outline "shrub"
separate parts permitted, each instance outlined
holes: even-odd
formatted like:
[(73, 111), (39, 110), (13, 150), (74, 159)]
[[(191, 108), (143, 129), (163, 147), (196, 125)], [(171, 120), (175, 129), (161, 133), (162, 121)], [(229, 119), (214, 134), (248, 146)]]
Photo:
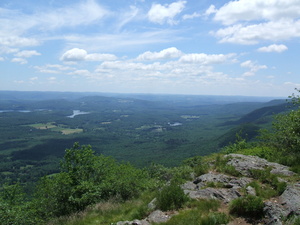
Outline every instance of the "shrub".
[(101, 156), (95, 156), (91, 146), (81, 146), (76, 142), (72, 149), (67, 149), (64, 158), (61, 163), (61, 172), (52, 176), (48, 176), (41, 179), (38, 185), (34, 197), (34, 203), (39, 212), (37, 213), (43, 218), (50, 218), (56, 216), (61, 216), (83, 210), (88, 206), (103, 200), (114, 198), (122, 201), (130, 199), (138, 195), (142, 191), (151, 186), (151, 181), (147, 172), (143, 170), (137, 169), (128, 163), (126, 164), (118, 163), (110, 157)]
[(277, 175), (271, 173), (271, 168), (267, 168), (264, 170), (251, 170), (251, 173), (254, 178), (259, 180), (263, 183), (266, 183), (270, 185), (277, 191), (277, 195), (279, 195), (283, 193), (286, 188), (286, 183), (284, 182), (280, 182), (278, 179)]
[(237, 171), (234, 166), (230, 165), (227, 164), (229, 158), (228, 157), (226, 158), (221, 155), (218, 155), (216, 158), (215, 163), (215, 167), (218, 172), (222, 172), (233, 176), (239, 176), (241, 175), (240, 172)]
[(294, 225), (300, 225), (300, 217), (299, 217), (295, 218), (295, 220), (293, 222)]
[(187, 205), (189, 209), (184, 210), (180, 211), (178, 215), (173, 216), (169, 221), (164, 224), (169, 225), (211, 225), (226, 224), (229, 222), (229, 218), (226, 214), (217, 212), (217, 211), (220, 206), (220, 202), (216, 200), (210, 199), (211, 200), (207, 200), (201, 199), (203, 200), (191, 200), (185, 205)]
[(191, 167), (194, 168), (198, 166), (203, 164), (203, 158), (200, 156), (195, 156), (184, 160), (183, 163), (183, 164)]
[(264, 184), (266, 185), (261, 185), (263, 184), (256, 182), (258, 181), (254, 181), (250, 183), (246, 186), (250, 186), (254, 188), (257, 196), (260, 197), (265, 198), (263, 199), (268, 199), (277, 195), (277, 191), (273, 189), (270, 185)]
[(200, 176), (208, 172), (209, 168), (209, 165), (205, 162), (204, 162), (202, 157), (200, 156), (194, 156), (196, 157), (189, 158), (183, 161), (183, 164), (188, 166), (192, 168), (196, 176)]
[(201, 218), (200, 223), (202, 225), (216, 225), (227, 224), (229, 222), (229, 218), (225, 213), (213, 212), (214, 213), (209, 213), (208, 215)]
[(181, 188), (181, 187), (176, 184), (173, 182), (171, 182), (171, 184), (164, 187), (159, 193), (157, 197), (157, 207), (162, 210), (165, 211), (169, 210), (178, 209), (182, 207), (185, 202), (187, 202), (188, 198), (187, 196)]
[(19, 183), (11, 185), (5, 184), (0, 188), (0, 221), (1, 225), (12, 225), (16, 224), (20, 225), (35, 224), (40, 224), (42, 220), (36, 216), (36, 212), (32, 205), (25, 197), (23, 189)]
[(194, 169), (194, 171), (196, 175), (196, 176), (200, 176), (204, 174), (208, 173), (209, 169), (209, 165), (205, 163), (204, 164), (196, 166)]
[(224, 147), (223, 152), (226, 154), (235, 153), (239, 151), (243, 150), (247, 148), (247, 144), (246, 139), (244, 139), (238, 134), (236, 134), (236, 139), (235, 143), (231, 144), (228, 145)]
[(229, 209), (231, 214), (235, 214), (239, 216), (241, 216), (259, 218), (263, 216), (263, 212), (264, 204), (262, 200), (262, 198), (256, 196), (250, 195), (246, 195), (248, 196), (238, 198), (231, 201)]

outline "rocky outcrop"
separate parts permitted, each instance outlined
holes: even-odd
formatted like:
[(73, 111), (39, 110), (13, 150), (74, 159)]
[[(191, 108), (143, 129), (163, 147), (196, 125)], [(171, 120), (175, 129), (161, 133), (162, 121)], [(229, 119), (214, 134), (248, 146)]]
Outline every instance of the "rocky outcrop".
[[(189, 195), (190, 198), (195, 199), (218, 199), (224, 202), (224, 203), (228, 203), (232, 200), (241, 196), (239, 189), (245, 186), (253, 180), (245, 177), (239, 178), (229, 176), (224, 174), (212, 173), (207, 173), (196, 178), (193, 182), (189, 182), (185, 183), (182, 187), (185, 193)], [(210, 186), (218, 186), (216, 187), (207, 187)]]
[(207, 186), (208, 183), (211, 183), (222, 184), (223, 187), (230, 188), (239, 188), (243, 187), (252, 181), (252, 179), (251, 178), (241, 177), (243, 178), (238, 178), (230, 176), (224, 174), (212, 173), (212, 172), (200, 176), (196, 178), (193, 182), (197, 187), (199, 189), (203, 187)]
[(196, 190), (197, 191), (189, 190), (184, 190), (186, 194), (188, 194), (190, 198), (195, 199), (217, 199), (223, 201), (224, 203), (228, 203), (232, 200), (241, 196), (241, 194), (237, 191), (233, 189), (215, 188), (204, 188), (206, 189)]
[(281, 220), (283, 219), (287, 219), (293, 216), (299, 216), (300, 214), (300, 183), (295, 183), (297, 184), (289, 185), (279, 198), (275, 201), (269, 201), (265, 202), (264, 213), (265, 211), (266, 219), (266, 223), (269, 224), (275, 225), (280, 224), (282, 224)]
[[(225, 156), (228, 160), (227, 164), (232, 166), (245, 177), (236, 177), (227, 175), (213, 171), (194, 178), (193, 181), (188, 181), (181, 186), (181, 187), (188, 196), (193, 199), (217, 199), (223, 202), (225, 205), (234, 199), (246, 194), (252, 195), (256, 195), (255, 189), (247, 185), (254, 180), (251, 177), (251, 169), (262, 170), (267, 168), (271, 168), (271, 173), (283, 176), (291, 176), (295, 175), (288, 167), (275, 163), (268, 162), (267, 160), (254, 156), (249, 156), (238, 154), (230, 154)], [(289, 184), (281, 196), (265, 201), (264, 212), (265, 217), (261, 223), (270, 225), (293, 224), (282, 221), (295, 215), (300, 215), (300, 182), (295, 184)], [(161, 223), (169, 220), (173, 214), (167, 213), (156, 209), (156, 198), (147, 205), (150, 211), (154, 210), (147, 218), (140, 220), (118, 222), (117, 225), (149, 225), (153, 223)], [(279, 181), (284, 181), (281, 177)]]
[(159, 210), (157, 210), (153, 212), (147, 217), (147, 220), (151, 223), (158, 223), (167, 222), (171, 217), (171, 215), (169, 215), (166, 213)]
[(239, 154), (230, 154), (226, 156), (229, 160), (227, 164), (230, 165), (234, 166), (236, 170), (240, 172), (242, 175), (246, 176), (250, 176), (251, 174), (251, 170), (253, 169), (257, 169), (262, 170), (268, 167), (272, 167), (271, 173), (279, 175), (287, 176), (291, 176), (296, 174), (295, 173), (289, 170), (289, 167), (276, 163), (268, 162), (267, 160), (260, 158), (256, 156), (252, 156)]

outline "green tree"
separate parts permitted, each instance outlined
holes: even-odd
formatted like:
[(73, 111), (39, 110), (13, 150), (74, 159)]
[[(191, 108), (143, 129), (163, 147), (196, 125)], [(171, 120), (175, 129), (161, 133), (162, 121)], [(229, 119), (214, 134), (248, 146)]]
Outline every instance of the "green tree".
[(34, 224), (38, 224), (42, 221), (36, 216), (36, 212), (32, 204), (25, 197), (23, 189), (19, 183), (11, 185), (4, 184), (0, 190), (0, 219), (1, 225), (21, 225)]
[(35, 205), (39, 210), (40, 217), (47, 218), (64, 215), (77, 211), (81, 211), (87, 206), (113, 197), (122, 200), (126, 200), (137, 195), (143, 190), (150, 186), (149, 177), (147, 172), (133, 167), (130, 164), (118, 163), (113, 159), (102, 155), (96, 156), (90, 146), (81, 146), (76, 142), (72, 148), (66, 150), (66, 154), (61, 162), (61, 172), (50, 176), (43, 177), (40, 181), (37, 188), (34, 201)]
[[(293, 168), (296, 172), (300, 170), (299, 164), (300, 154), (300, 96), (294, 94), (290, 97), (289, 95), (290, 101), (293, 105), (293, 107), (288, 113), (276, 115), (271, 130), (261, 130), (260, 138), (262, 141), (262, 145), (266, 145), (271, 148), (275, 150), (276, 154), (277, 161), (284, 164), (291, 166), (295, 166), (298, 168)], [(298, 92), (300, 90), (296, 89)]]
[(75, 184), (79, 182), (81, 181), (79, 180), (87, 180), (91, 178), (94, 174), (94, 166), (96, 158), (93, 151), (91, 146), (90, 145), (86, 146), (81, 146), (77, 143), (75, 143), (71, 149), (66, 149), (65, 154), (60, 166), (62, 172), (64, 172), (68, 173), (74, 183)]
[(294, 153), (299, 154), (300, 152), (300, 109), (296, 109), (298, 110), (293, 110), (287, 113), (288, 114), (283, 114), (275, 116), (275, 120), (272, 126), (272, 130), (269, 131), (264, 129), (261, 133), (261, 137), (264, 142), (268, 145), (276, 149), (290, 153)]
[(184, 192), (182, 188), (174, 182), (172, 182), (168, 185), (167, 185), (158, 193), (157, 198), (157, 207), (162, 210), (164, 211), (171, 210), (176, 210), (180, 208), (187, 202), (189, 198), (188, 197)]

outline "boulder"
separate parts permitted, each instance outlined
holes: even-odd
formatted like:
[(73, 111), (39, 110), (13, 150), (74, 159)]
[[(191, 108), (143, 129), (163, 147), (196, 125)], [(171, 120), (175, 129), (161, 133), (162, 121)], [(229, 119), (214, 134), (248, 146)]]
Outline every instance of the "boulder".
[(256, 192), (254, 188), (250, 186), (249, 185), (246, 189), (247, 194), (251, 195), (256, 196)]
[(289, 185), (279, 198), (280, 200), (281, 205), (282, 205), (287, 213), (287, 215), (300, 215), (300, 183), (297, 183), (293, 185)]
[(289, 170), (289, 167), (276, 163), (272, 163), (267, 161), (267, 160), (260, 158), (256, 156), (252, 156), (239, 154), (230, 154), (225, 157), (229, 157), (229, 160), (227, 164), (230, 165), (234, 166), (236, 170), (240, 172), (241, 174), (245, 176), (249, 176), (251, 175), (250, 170), (254, 169), (258, 169), (262, 170), (268, 167), (272, 167), (271, 173), (280, 175), (289, 176), (295, 175), (295, 173)]
[(297, 183), (293, 185), (289, 185), (287, 188), (280, 197), (279, 197), (277, 202), (271, 201), (269, 201), (265, 202), (264, 212), (266, 216), (266, 224), (274, 225), (278, 225), (282, 224), (281, 220), (284, 218), (287, 218), (294, 215), (299, 216), (300, 214), (300, 183)]
[(232, 200), (237, 198), (241, 196), (241, 195), (236, 189), (230, 188), (204, 188), (206, 189), (196, 190), (184, 190), (185, 193), (189, 195), (190, 198), (195, 199), (218, 199), (224, 202), (224, 203), (228, 203)]
[(148, 205), (148, 209), (153, 210), (156, 208), (156, 203), (157, 199), (155, 197)]
[(182, 189), (185, 190), (194, 190), (198, 189), (198, 187), (195, 183), (194, 185), (194, 182), (189, 181), (187, 182), (182, 185), (181, 186)]
[(244, 177), (240, 178), (229, 176), (224, 174), (208, 173), (198, 177), (192, 182), (188, 182), (181, 186), (185, 190), (198, 190), (207, 186), (207, 184), (211, 182), (223, 184), (223, 187), (230, 188), (235, 188), (235, 189), (244, 187), (253, 180), (250, 178)]
[(150, 214), (147, 218), (147, 222), (148, 221), (151, 223), (159, 223), (166, 222), (172, 217), (166, 213), (161, 211), (162, 210), (156, 210)]
[(264, 203), (264, 212), (266, 219), (264, 220), (264, 224), (273, 225), (282, 225), (282, 224), (281, 220), (283, 215), (285, 215), (285, 213), (283, 209), (280, 204), (277, 203), (272, 201), (268, 201)]

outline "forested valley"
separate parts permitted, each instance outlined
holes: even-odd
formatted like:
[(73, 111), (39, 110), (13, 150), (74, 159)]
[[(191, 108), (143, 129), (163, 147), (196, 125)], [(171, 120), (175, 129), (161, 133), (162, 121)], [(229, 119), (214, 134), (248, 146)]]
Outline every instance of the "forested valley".
[[(183, 181), (189, 179), (190, 173), (203, 174), (210, 166), (210, 161), (219, 162), (221, 154), (238, 153), (254, 155), (290, 166), (294, 172), (299, 173), (300, 167), (296, 164), (299, 157), (299, 97), (294, 95), (289, 100), (268, 98), (232, 96), (205, 96), (110, 94), (88, 93), (9, 92), (0, 91), (0, 170), (1, 194), (0, 215), (5, 224), (43, 224), (58, 218), (85, 210), (89, 206), (102, 202), (118, 201), (125, 205), (128, 200), (145, 198), (147, 202), (157, 195), (162, 209), (164, 201), (162, 193), (158, 194), (158, 190), (164, 190), (165, 184), (169, 182), (169, 192), (175, 192), (182, 202), (174, 203), (169, 209), (178, 209), (187, 201), (178, 188)], [(140, 205), (131, 217), (141, 217), (147, 213), (147, 209)], [(113, 223), (118, 219), (114, 218), (106, 218), (106, 222)], [(66, 220), (61, 220), (60, 224), (67, 224)], [(109, 224), (104, 222), (98, 224)]]

